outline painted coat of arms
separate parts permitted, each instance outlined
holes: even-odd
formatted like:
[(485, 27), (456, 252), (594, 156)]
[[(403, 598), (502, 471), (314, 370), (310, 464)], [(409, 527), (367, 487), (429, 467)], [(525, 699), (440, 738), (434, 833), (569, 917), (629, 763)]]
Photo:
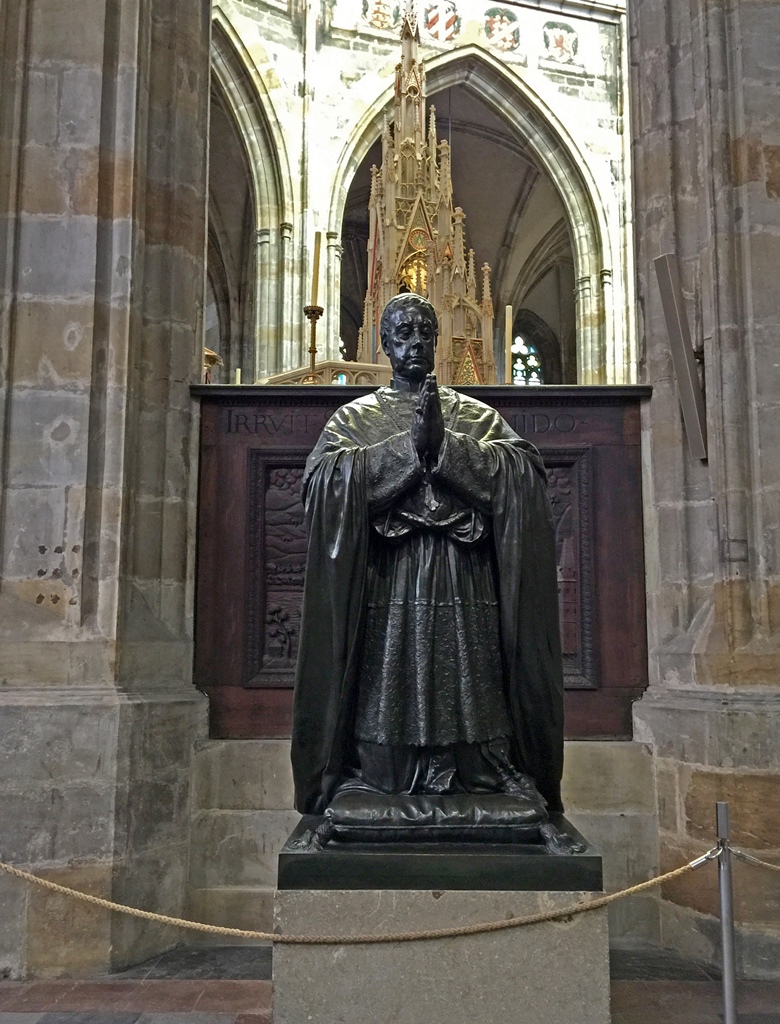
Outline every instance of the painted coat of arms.
[(363, 17), (372, 28), (382, 30), (396, 30), (400, 24), (401, 16), (400, 6), (392, 0), (363, 0)]
[(544, 42), (547, 59), (560, 63), (574, 63), (578, 48), (578, 39), (576, 31), (567, 23), (550, 21), (546, 23), (543, 28)]
[(450, 0), (439, 0), (425, 8), (425, 27), (430, 36), (440, 42), (452, 42), (459, 33), (461, 21), (454, 2)]
[(495, 48), (503, 52), (511, 52), (517, 49), (520, 39), (518, 19), (515, 13), (505, 8), (493, 7), (486, 10), (485, 15), (485, 33), (490, 44)]

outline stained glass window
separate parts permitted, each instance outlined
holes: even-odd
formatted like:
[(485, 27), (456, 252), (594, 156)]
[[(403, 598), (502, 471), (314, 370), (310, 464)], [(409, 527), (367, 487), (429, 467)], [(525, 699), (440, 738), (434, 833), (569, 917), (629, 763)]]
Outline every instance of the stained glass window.
[(511, 348), (512, 358), (512, 382), (516, 385), (541, 385), (543, 381), (541, 360), (537, 348), (521, 335), (516, 335)]

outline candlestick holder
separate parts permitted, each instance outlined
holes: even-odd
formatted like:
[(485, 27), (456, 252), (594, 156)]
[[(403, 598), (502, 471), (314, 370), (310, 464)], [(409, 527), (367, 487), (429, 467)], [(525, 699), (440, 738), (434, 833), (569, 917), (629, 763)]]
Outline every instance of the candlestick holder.
[(317, 350), (316, 343), (316, 337), (317, 323), (319, 319), (323, 314), (325, 308), (315, 305), (306, 305), (303, 311), (310, 323), (310, 345), (309, 349), (310, 357), (310, 370), (309, 375), (304, 378), (301, 383), (306, 384), (318, 384), (315, 370)]

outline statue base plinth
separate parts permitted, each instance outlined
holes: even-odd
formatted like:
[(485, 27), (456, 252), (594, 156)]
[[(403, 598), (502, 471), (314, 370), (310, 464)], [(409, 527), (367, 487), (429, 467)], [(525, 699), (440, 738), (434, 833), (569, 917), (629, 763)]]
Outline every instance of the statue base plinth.
[(554, 891), (601, 891), (603, 884), (601, 856), (562, 815), (552, 815), (551, 820), (560, 830), (581, 841), (585, 852), (568, 855), (551, 855), (541, 843), (413, 842), (396, 843), (331, 841), (321, 850), (301, 850), (294, 847), (306, 830), (314, 830), (324, 819), (311, 816), (303, 817), (279, 854), (278, 889), (440, 889)]
[[(398, 1020), (408, 1024), (468, 1024), (483, 1020), (527, 1020), (536, 1024), (610, 1024), (607, 913), (603, 908), (568, 919), (470, 936), (418, 942), (360, 945), (276, 945), (274, 952), (274, 1024), (364, 1024), (368, 1021)], [(290, 842), (321, 819), (304, 818), (279, 857), (279, 885), (275, 898), (275, 932), (300, 935), (412, 932), (519, 917), (570, 906), (601, 891), (601, 858), (590, 845), (583, 853), (557, 857), (538, 845), (488, 844), (381, 844), (333, 843), (318, 851), (289, 850)], [(575, 829), (559, 817), (558, 826), (576, 837)]]

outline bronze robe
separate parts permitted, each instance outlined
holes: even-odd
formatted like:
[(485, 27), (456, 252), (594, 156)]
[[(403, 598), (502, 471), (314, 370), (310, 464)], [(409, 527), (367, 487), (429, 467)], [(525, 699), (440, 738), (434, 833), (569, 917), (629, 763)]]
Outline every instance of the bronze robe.
[(360, 740), (389, 745), (439, 746), (486, 741), (511, 734), (503, 685), (498, 616), (498, 593), (491, 532), (490, 480), (494, 462), (479, 440), (448, 430), (436, 466), (425, 475), (409, 434), (419, 397), (412, 392), (383, 389), (376, 394), (381, 411), (399, 429), (395, 435), (366, 448), (366, 488), (370, 527), (366, 587), (366, 609), (360, 655), (355, 734)]
[(440, 388), (446, 435), (436, 466), (426, 473), (408, 433), (418, 396), (383, 388), (336, 411), (308, 460), (304, 479), (309, 545), (294, 707), (292, 757), (298, 810), (321, 814), (354, 758), (355, 738), (394, 744), (442, 745), (510, 736), (513, 764), (534, 779), (551, 812), (559, 810), (563, 738), (562, 682), (553, 527), (541, 460), (535, 449), (516, 435), (492, 408), (446, 388)]

